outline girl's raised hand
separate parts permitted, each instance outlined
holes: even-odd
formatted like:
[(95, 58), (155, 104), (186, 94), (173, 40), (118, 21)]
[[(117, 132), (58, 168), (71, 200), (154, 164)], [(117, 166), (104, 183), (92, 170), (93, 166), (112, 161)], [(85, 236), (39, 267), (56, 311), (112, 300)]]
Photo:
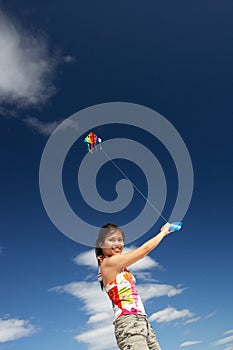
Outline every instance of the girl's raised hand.
[(174, 232), (174, 230), (170, 230), (169, 227), (170, 229), (170, 223), (167, 223), (161, 227), (160, 232), (163, 232), (164, 233), (164, 237), (165, 236), (171, 233), (172, 232)]

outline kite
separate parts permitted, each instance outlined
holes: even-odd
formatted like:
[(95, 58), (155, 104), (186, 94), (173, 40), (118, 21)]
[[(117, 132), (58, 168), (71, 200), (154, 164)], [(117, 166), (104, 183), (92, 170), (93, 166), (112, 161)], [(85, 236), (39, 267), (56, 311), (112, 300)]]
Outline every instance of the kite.
[(169, 227), (169, 230), (179, 231), (180, 230), (182, 226), (182, 222), (172, 222)]
[(85, 137), (84, 142), (88, 144), (87, 145), (88, 151), (92, 153), (95, 146), (98, 146), (96, 145), (101, 144), (102, 140), (102, 139), (97, 136), (97, 135), (92, 132), (91, 132)]

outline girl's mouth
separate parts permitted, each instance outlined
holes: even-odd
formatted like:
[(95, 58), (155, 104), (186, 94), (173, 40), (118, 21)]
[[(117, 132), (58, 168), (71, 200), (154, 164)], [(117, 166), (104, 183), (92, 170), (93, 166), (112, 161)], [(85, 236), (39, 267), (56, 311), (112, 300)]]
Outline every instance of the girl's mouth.
[(113, 251), (116, 253), (120, 253), (121, 251), (121, 249), (119, 248), (113, 248)]

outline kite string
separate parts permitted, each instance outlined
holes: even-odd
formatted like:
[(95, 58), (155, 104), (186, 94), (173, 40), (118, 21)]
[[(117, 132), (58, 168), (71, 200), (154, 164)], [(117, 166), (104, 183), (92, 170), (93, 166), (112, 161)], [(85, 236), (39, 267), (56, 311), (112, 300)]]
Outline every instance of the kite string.
[(102, 148), (102, 151), (105, 155), (111, 162), (115, 167), (126, 179), (130, 181), (135, 189), (143, 198), (161, 217), (167, 224), (168, 221), (156, 207), (151, 202), (141, 191), (134, 183), (134, 182), (129, 179), (129, 178), (123, 171), (108, 155)]

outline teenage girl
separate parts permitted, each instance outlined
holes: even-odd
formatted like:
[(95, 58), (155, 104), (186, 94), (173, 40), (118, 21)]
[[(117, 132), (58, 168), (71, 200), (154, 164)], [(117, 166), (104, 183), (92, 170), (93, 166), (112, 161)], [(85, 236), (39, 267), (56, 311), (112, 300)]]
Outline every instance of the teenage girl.
[(124, 350), (128, 349), (135, 350), (144, 350), (148, 349), (155, 350), (161, 350), (155, 334), (148, 320), (143, 304), (135, 286), (135, 279), (133, 275), (127, 268), (134, 263), (143, 258), (150, 252), (157, 247), (164, 237), (173, 231), (169, 229), (170, 224), (168, 223), (163, 226), (158, 234), (139, 247), (127, 253), (122, 254), (124, 246), (125, 234), (116, 224), (106, 224), (100, 229), (96, 245), (95, 251), (99, 266), (98, 277), (102, 289), (106, 291), (113, 305), (114, 315), (115, 335), (119, 349)]

